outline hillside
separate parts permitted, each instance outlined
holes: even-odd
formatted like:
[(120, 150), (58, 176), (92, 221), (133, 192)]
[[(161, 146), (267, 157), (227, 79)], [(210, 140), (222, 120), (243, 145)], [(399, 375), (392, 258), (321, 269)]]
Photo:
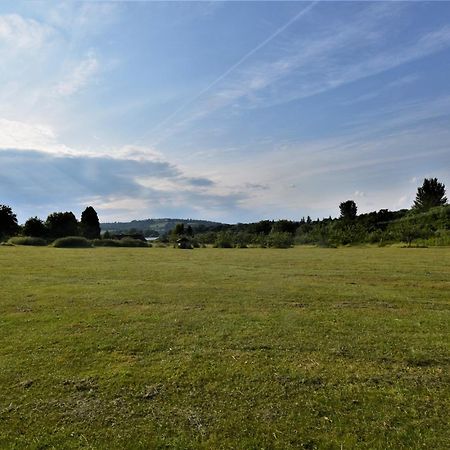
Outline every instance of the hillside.
[(130, 222), (124, 222), (102, 223), (101, 228), (102, 232), (108, 231), (113, 233), (129, 231), (130, 230), (135, 230), (150, 235), (160, 235), (171, 231), (179, 223), (183, 223), (187, 226), (191, 226), (195, 231), (205, 231), (224, 224), (217, 222), (204, 220), (180, 219), (161, 218), (159, 219), (152, 219), (134, 220)]

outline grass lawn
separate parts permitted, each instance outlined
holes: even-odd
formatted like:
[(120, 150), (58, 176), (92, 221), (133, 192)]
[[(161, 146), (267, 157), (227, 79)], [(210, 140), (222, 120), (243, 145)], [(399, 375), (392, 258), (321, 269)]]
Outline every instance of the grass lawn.
[(450, 248), (409, 249), (395, 248), (200, 249), (189, 251), (162, 248), (140, 249), (114, 248), (75, 249), (0, 247), (0, 448), (70, 448), (289, 449), (445, 449), (450, 447), (449, 398)]

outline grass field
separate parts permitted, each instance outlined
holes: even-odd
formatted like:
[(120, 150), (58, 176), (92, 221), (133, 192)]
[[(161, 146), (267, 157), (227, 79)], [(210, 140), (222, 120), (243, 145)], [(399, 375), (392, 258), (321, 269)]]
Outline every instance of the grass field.
[(74, 249), (0, 247), (0, 448), (88, 448), (313, 449), (449, 449), (449, 397), (450, 249), (356, 248), (328, 249), (310, 248), (276, 249), (198, 249), (191, 251), (161, 248), (141, 249), (112, 248)]

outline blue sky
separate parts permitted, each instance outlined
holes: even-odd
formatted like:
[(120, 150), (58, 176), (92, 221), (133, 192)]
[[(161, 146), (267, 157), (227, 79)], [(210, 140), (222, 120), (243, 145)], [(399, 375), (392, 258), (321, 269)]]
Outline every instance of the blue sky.
[(337, 216), (339, 202), (354, 199), (360, 212), (410, 207), (423, 177), (437, 177), (450, 188), (450, 2), (76, 2), (72, 3), (4, 1), (0, 3), (0, 168), (0, 203), (11, 205), (21, 223), (34, 214), (44, 218), (51, 212), (71, 210), (78, 216), (88, 204), (95, 207), (102, 221), (165, 217), (201, 218), (232, 223), (266, 219)]

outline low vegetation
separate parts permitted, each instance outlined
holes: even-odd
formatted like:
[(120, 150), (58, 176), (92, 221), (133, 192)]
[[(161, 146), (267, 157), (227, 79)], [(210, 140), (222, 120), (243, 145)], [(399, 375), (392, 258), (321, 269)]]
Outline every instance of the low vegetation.
[(328, 249), (301, 247), (289, 249), (204, 249), (184, 252), (170, 248), (155, 248), (145, 252), (131, 248), (67, 249), (1, 246), (2, 288), (0, 304), (0, 448), (85, 448), (272, 449), (447, 449), (450, 436), (448, 425), (450, 385), (449, 374), (450, 248), (348, 248)]
[(53, 247), (60, 248), (87, 248), (92, 247), (92, 243), (90, 241), (83, 237), (75, 236), (70, 236), (66, 237), (57, 239), (53, 242)]
[[(72, 212), (56, 212), (49, 215), (45, 222), (36, 217), (29, 218), (22, 227), (18, 225), (16, 216), (8, 205), (0, 205), (0, 241), (16, 235), (44, 239), (49, 242), (59, 238), (70, 236), (79, 236), (90, 240), (97, 246), (110, 246), (149, 247), (144, 236), (158, 236), (160, 242), (174, 246), (180, 246), (180, 239), (184, 241), (183, 248), (196, 248), (210, 245), (219, 248), (245, 248), (250, 247), (289, 248), (296, 244), (301, 245), (314, 245), (322, 247), (335, 247), (345, 245), (376, 244), (383, 246), (401, 242), (408, 246), (450, 245), (450, 207), (445, 196), (445, 185), (435, 178), (425, 179), (422, 186), (418, 188), (416, 199), (410, 210), (390, 211), (386, 209), (358, 215), (356, 203), (350, 199), (339, 204), (340, 217), (312, 220), (309, 216), (298, 221), (286, 220), (264, 220), (254, 223), (229, 225), (212, 222), (187, 220), (186, 223), (167, 219), (132, 221), (133, 227), (126, 229), (126, 224), (115, 223), (117, 234), (113, 233), (114, 228), (108, 229), (102, 235), (97, 213), (91, 205), (82, 212), (80, 223)], [(154, 229), (137, 229), (138, 226), (146, 227), (159, 225), (161, 232)]]
[(16, 236), (18, 237), (9, 238), (8, 243), (15, 245), (19, 245), (38, 246), (45, 246), (47, 245), (47, 241), (45, 239), (36, 237), (24, 236)]

